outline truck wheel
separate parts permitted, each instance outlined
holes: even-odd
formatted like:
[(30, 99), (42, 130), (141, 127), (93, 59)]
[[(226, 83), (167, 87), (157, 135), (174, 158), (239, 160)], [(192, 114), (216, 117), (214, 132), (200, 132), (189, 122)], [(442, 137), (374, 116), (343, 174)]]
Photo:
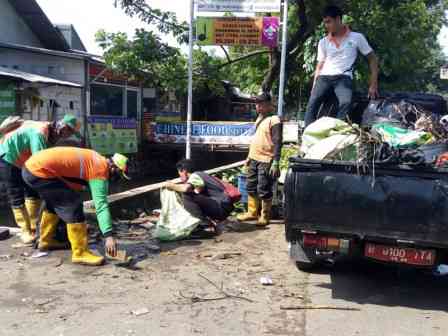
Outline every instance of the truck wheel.
[(312, 271), (312, 270), (317, 268), (319, 264), (317, 261), (311, 262), (305, 262), (297, 261), (296, 264), (297, 268), (302, 271)]
[(299, 270), (304, 271), (309, 271), (318, 267), (322, 263), (322, 259), (317, 256), (315, 250), (307, 248), (303, 248), (300, 243), (296, 242), (290, 245), (290, 256), (295, 262)]

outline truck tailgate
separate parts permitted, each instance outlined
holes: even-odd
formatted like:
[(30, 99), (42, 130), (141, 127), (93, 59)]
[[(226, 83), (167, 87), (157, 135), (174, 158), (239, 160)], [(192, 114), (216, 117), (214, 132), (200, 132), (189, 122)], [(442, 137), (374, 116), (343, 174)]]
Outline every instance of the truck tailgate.
[(295, 230), (309, 230), (354, 235), (358, 236), (411, 241), (424, 245), (448, 247), (448, 173), (439, 171), (405, 169), (401, 167), (359, 167), (352, 163), (331, 162), (295, 159), (291, 159), (290, 166), (285, 183), (286, 221), (287, 240), (294, 239), (287, 234)]

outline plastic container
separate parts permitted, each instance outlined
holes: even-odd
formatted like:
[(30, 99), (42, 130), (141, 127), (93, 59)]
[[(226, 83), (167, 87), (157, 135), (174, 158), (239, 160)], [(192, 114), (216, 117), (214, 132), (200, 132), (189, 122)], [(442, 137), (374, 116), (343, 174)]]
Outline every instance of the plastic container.
[(238, 177), (238, 188), (241, 194), (241, 201), (243, 204), (247, 204), (248, 202), (247, 183), (247, 175), (245, 174), (239, 174)]

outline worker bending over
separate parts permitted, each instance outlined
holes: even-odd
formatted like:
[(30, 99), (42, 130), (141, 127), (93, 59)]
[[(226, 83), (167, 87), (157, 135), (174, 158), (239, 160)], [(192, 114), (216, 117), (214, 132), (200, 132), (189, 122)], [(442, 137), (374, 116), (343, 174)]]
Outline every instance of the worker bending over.
[(61, 244), (53, 238), (60, 218), (67, 223), (67, 230), (72, 252), (72, 262), (90, 265), (101, 265), (105, 258), (92, 254), (88, 247), (88, 237), (83, 208), (83, 204), (80, 193), (85, 187), (89, 187), (94, 203), (100, 230), (105, 240), (106, 251), (112, 256), (116, 255), (116, 241), (113, 237), (112, 221), (107, 198), (109, 186), (109, 181), (115, 181), (122, 177), (127, 178), (127, 158), (120, 154), (116, 154), (109, 160), (93, 150), (71, 147), (56, 147), (42, 151), (35, 155), (26, 162), (22, 172), (23, 178), (28, 185), (35, 190), (46, 203), (47, 207), (42, 214), (39, 250), (48, 250), (59, 248)]
[(9, 202), (13, 212), (16, 224), (21, 228), (21, 238), (24, 244), (31, 244), (35, 239), (36, 227), (41, 203), (37, 193), (27, 186), (23, 181), (21, 171), (23, 164), (34, 154), (55, 144), (60, 140), (71, 136), (79, 131), (80, 124), (74, 116), (70, 115), (66, 115), (62, 120), (54, 122), (46, 122), (24, 121), (21, 126), (5, 134), (0, 140), (0, 181), (6, 184), (6, 188)]

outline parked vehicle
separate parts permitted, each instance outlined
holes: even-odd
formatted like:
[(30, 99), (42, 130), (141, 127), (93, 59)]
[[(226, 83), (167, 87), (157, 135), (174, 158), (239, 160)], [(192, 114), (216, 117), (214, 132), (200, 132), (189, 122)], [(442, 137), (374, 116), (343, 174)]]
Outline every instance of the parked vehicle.
[(290, 245), (290, 255), (302, 270), (318, 266), (323, 260), (341, 255), (356, 256), (383, 262), (407, 264), (422, 267), (431, 267), (447, 261), (448, 251), (448, 170), (423, 169), (415, 170), (403, 167), (379, 166), (361, 168), (351, 162), (330, 162), (292, 158), (285, 183), (285, 209), (286, 237)]

